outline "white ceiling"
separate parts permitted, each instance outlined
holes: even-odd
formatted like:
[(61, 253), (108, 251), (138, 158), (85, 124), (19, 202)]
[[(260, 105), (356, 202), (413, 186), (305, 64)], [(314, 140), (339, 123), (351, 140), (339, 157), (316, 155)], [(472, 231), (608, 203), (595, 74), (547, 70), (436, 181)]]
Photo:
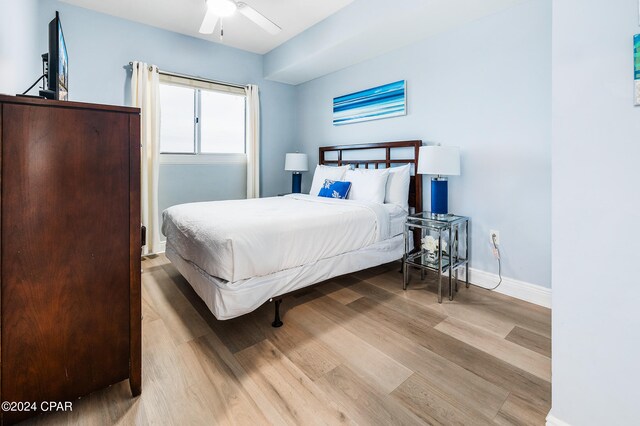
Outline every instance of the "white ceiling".
[[(224, 37), (222, 44), (257, 53), (264, 54), (346, 6), (354, 0), (242, 0), (267, 17), (282, 28), (282, 32), (277, 35), (270, 35), (239, 13), (224, 19)], [(198, 31), (205, 12), (205, 0), (61, 0), (67, 3), (114, 16), (214, 42), (220, 42), (218, 29), (211, 35), (202, 35)]]

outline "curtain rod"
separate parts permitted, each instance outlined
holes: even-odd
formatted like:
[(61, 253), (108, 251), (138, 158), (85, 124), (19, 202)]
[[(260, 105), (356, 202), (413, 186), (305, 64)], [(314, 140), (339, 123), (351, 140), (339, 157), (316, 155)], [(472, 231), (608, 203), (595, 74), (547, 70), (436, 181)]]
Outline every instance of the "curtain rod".
[[(230, 83), (224, 82), (198, 77), (191, 76), (183, 74), (177, 73), (162, 70), (158, 69), (159, 74), (170, 76), (178, 77), (192, 80), (199, 81), (206, 83), (210, 83), (233, 87), (241, 89), (245, 89), (246, 86)], [(129, 66), (131, 67), (133, 66), (133, 62), (129, 62)]]

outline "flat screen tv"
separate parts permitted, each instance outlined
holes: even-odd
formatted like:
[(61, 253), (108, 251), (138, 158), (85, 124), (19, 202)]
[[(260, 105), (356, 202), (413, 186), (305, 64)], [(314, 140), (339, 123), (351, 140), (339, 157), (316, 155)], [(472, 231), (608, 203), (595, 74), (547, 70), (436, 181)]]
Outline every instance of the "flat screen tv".
[(59, 14), (57, 11), (56, 16), (49, 24), (49, 36), (48, 57), (47, 90), (41, 91), (41, 95), (51, 99), (64, 100), (68, 100), (68, 56)]

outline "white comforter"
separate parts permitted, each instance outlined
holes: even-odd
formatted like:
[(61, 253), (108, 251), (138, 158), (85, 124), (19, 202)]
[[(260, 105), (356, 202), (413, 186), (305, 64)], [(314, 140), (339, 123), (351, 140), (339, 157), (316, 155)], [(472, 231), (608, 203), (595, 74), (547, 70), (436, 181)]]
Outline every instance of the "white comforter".
[(300, 194), (282, 197), (242, 200), (207, 202), (176, 205), (164, 211), (162, 230), (178, 254), (184, 259), (193, 263), (210, 275), (231, 282), (264, 275), (303, 265), (365, 247), (379, 241), (389, 238), (389, 214), (381, 204), (346, 200), (337, 200)]

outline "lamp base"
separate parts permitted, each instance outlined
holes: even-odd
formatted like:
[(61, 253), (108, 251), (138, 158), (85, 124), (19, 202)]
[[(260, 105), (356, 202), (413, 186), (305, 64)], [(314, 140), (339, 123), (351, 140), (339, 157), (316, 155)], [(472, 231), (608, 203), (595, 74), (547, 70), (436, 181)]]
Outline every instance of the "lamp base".
[(446, 178), (442, 178), (434, 177), (431, 181), (431, 212), (438, 215), (448, 215), (448, 182)]
[(302, 177), (301, 173), (295, 172), (292, 175), (292, 193), (301, 193), (301, 185)]

